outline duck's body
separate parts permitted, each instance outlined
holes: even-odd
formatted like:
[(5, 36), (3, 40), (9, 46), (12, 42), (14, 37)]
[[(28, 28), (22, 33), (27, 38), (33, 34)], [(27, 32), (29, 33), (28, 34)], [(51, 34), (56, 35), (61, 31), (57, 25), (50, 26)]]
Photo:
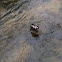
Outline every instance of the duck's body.
[(39, 26), (34, 24), (31, 24), (30, 26), (30, 30), (37, 32), (38, 32)]

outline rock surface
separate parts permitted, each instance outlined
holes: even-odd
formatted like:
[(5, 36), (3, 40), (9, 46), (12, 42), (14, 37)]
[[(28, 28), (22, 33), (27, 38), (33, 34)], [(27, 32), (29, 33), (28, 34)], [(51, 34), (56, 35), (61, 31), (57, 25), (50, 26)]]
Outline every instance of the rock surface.
[[(13, 5), (14, 4), (9, 4), (6, 8), (0, 7), (0, 62), (62, 62), (62, 0), (19, 0)], [(39, 37), (35, 37), (31, 35), (33, 34), (30, 33), (30, 25), (33, 23), (35, 23), (39, 25)]]

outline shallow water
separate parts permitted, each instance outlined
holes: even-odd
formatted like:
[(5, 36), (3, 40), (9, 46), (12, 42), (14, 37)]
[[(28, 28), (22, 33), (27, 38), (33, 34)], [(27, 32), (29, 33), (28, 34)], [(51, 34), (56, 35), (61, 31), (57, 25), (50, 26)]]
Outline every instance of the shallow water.
[[(62, 1), (60, 0), (20, 0), (16, 2), (13, 6), (9, 5), (8, 4), (7, 8), (5, 8), (1, 7), (0, 10), (0, 62), (9, 62), (7, 61), (12, 62), (62, 62), (62, 8), (61, 10), (62, 6)], [(40, 25), (39, 26), (39, 35), (35, 36), (33, 35), (35, 34), (31, 33), (30, 28), (30, 26), (32, 23)]]

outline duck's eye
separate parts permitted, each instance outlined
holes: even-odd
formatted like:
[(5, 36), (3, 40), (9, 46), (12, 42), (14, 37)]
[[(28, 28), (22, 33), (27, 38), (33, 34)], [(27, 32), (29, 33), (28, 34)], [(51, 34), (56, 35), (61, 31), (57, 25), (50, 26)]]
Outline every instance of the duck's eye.
[(38, 27), (38, 26), (37, 25), (37, 27)]
[(38, 28), (40, 27), (38, 26), (37, 26)]

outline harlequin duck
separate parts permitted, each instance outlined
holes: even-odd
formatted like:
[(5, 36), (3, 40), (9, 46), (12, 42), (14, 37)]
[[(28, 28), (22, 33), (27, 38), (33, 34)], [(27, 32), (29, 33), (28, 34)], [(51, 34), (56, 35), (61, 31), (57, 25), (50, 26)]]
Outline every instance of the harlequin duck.
[(31, 24), (30, 26), (30, 30), (37, 32), (38, 32), (39, 28), (39, 26), (35, 24)]
[(30, 27), (30, 31), (33, 37), (39, 37), (39, 26), (36, 24), (31, 24)]
[(34, 33), (38, 33), (39, 29), (39, 26), (35, 24), (31, 24), (30, 27), (30, 31)]

